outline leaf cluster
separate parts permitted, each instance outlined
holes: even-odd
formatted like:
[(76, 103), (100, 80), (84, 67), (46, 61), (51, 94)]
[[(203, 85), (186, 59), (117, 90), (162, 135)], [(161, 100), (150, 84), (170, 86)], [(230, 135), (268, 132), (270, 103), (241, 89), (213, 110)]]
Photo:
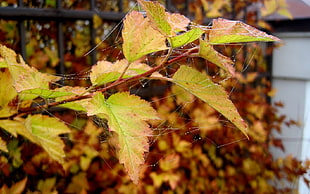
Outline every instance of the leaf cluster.
[[(262, 188), (266, 193), (276, 190), (266, 182), (271, 178), (285, 176), (272, 171), (293, 170), (297, 165), (300, 172), (292, 173), (292, 179), (304, 173), (302, 165), (292, 157), (289, 166), (276, 164), (270, 161), (267, 167), (252, 159), (252, 154), (258, 152), (257, 158), (271, 160), (267, 148), (263, 150), (259, 144), (266, 141), (269, 134), (265, 132), (266, 123), (260, 122), (257, 118), (262, 119), (263, 115), (275, 115), (265, 103), (259, 116), (256, 110), (258, 104), (250, 105), (235, 100), (225, 91), (231, 86), (216, 82), (208, 75), (198, 70), (206, 67), (206, 63), (193, 64), (189, 65), (184, 63), (183, 58), (210, 62), (225, 76), (246, 79), (236, 72), (233, 61), (217, 50), (217, 45), (245, 42), (262, 41), (279, 41), (276, 37), (269, 35), (242, 22), (223, 19), (214, 19), (211, 26), (203, 26), (194, 23), (181, 14), (170, 14), (160, 3), (138, 0), (139, 4), (147, 14), (136, 11), (129, 12), (124, 19), (122, 51), (124, 59), (112, 61), (104, 60), (99, 61), (90, 70), (90, 87), (72, 86), (63, 86), (59, 84), (61, 77), (41, 72), (25, 63), (22, 58), (6, 47), (0, 45), (0, 92), (0, 126), (4, 135), (0, 140), (0, 148), (8, 157), (1, 157), (1, 163), (8, 165), (12, 162), (12, 168), (18, 168), (24, 163), (24, 170), (28, 175), (29, 183), (38, 174), (35, 169), (45, 169), (46, 177), (39, 181), (38, 185), (29, 185), (41, 191), (53, 192), (56, 187), (71, 194), (116, 185), (120, 192), (131, 191), (144, 191), (151, 192), (162, 191), (169, 188), (181, 193), (189, 191), (232, 192), (243, 192), (252, 189)], [(182, 128), (187, 125), (185, 116), (196, 122), (190, 123), (191, 127), (206, 129), (194, 140), (205, 139), (209, 136), (216, 141), (216, 136), (227, 139), (228, 143), (237, 133), (243, 141), (249, 137), (254, 138), (253, 145), (246, 140), (237, 145), (220, 149), (210, 142), (200, 147), (175, 134), (171, 136), (161, 136), (152, 149), (161, 151), (165, 155), (155, 163), (156, 171), (150, 172), (145, 164), (146, 156), (151, 156), (149, 139), (154, 136), (154, 129), (159, 119), (167, 121), (167, 127)], [(173, 83), (171, 94), (176, 97), (174, 101), (165, 100), (160, 104), (156, 104), (154, 108), (150, 102), (130, 93), (127, 89), (120, 89), (124, 84), (133, 85), (138, 81), (147, 79)], [(61, 113), (56, 113), (56, 117), (44, 113), (55, 107), (74, 110), (89, 118), (96, 118), (105, 124), (103, 128), (96, 126), (88, 119), (71, 121), (75, 118), (69, 118), (67, 123), (59, 119)], [(33, 152), (26, 152), (30, 147), (20, 141), (21, 136), (35, 144)], [(166, 76), (160, 71), (173, 65), (178, 67), (171, 75)], [(103, 133), (109, 134), (109, 144), (98, 144), (98, 137), (104, 136)], [(55, 172), (64, 175), (71, 174), (65, 181), (49, 175)], [(116, 163), (111, 153), (106, 154), (112, 145), (120, 165)], [(75, 125), (85, 126), (83, 130), (73, 129), (71, 122), (82, 122)], [(184, 106), (183, 116), (175, 111), (177, 104)], [(26, 178), (10, 188), (25, 187)], [(150, 54), (157, 57), (151, 65), (146, 62)], [(218, 114), (229, 123), (222, 128)], [(182, 162), (182, 158), (197, 158), (188, 163)], [(233, 178), (241, 171), (243, 176), (238, 180)], [(142, 181), (146, 186), (135, 186), (129, 180), (136, 184)], [(6, 172), (3, 177), (14, 176), (12, 172)], [(243, 186), (236, 186), (239, 181), (248, 183)], [(62, 188), (61, 181), (66, 182), (67, 187)], [(21, 151), (29, 160), (21, 157)], [(180, 48), (186, 48), (179, 52), (174, 52)], [(8, 185), (1, 188), (8, 191)], [(204, 182), (207, 175), (209, 183)], [(100, 181), (104, 185), (95, 185)], [(189, 182), (182, 186), (182, 182)], [(248, 150), (249, 143), (252, 147)], [(197, 184), (196, 188), (190, 187)], [(279, 122), (276, 118), (273, 122)], [(230, 184), (234, 187), (226, 187)]]

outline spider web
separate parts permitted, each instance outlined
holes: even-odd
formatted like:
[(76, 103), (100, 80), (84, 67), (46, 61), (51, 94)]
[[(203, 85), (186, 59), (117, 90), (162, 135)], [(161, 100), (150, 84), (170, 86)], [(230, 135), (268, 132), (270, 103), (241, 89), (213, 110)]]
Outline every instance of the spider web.
[[(210, 145), (218, 149), (231, 146), (247, 140), (237, 128), (219, 114), (212, 111), (210, 115), (214, 119), (214, 123), (209, 125), (208, 128), (197, 125), (199, 119), (191, 118), (189, 108), (194, 104), (202, 104), (199, 99), (192, 97), (188, 102), (178, 103), (178, 97), (184, 95), (182, 92), (175, 93), (171, 92), (173, 87), (168, 83), (162, 83), (162, 81), (156, 81), (147, 79), (143, 79), (133, 83), (130, 87), (118, 88), (121, 90), (126, 90), (147, 100), (158, 110), (164, 109), (166, 105), (169, 109), (168, 113), (171, 115), (177, 115), (183, 121), (180, 123), (176, 120), (162, 120), (151, 124), (153, 131), (153, 135), (149, 137), (150, 148), (150, 152), (145, 155), (147, 168), (153, 168), (158, 166), (161, 161), (170, 162), (177, 159), (165, 159), (170, 155), (165, 149), (164, 151), (159, 148), (163, 142), (173, 145), (174, 136), (178, 136), (180, 140), (188, 143), (188, 149), (198, 146)], [(207, 73), (216, 83), (225, 85), (228, 81), (237, 84), (233, 77), (224, 77), (222, 71), (205, 62), (205, 60), (189, 58), (187, 60), (175, 63), (162, 70), (161, 74), (170, 78), (180, 65), (188, 65), (199, 69)], [(102, 40), (94, 47), (83, 55), (87, 56), (95, 51), (99, 53), (109, 51), (110, 54), (116, 51), (115, 60), (119, 60), (123, 58), (122, 53), (117, 49), (121, 45), (120, 36), (122, 21), (109, 27), (110, 31), (101, 37)], [(99, 146), (107, 148), (108, 157), (103, 156), (101, 157), (110, 170), (118, 163), (115, 159), (117, 150), (109, 144), (110, 139), (113, 135), (108, 126), (107, 122), (97, 117), (92, 117), (93, 123), (102, 131), (97, 136)], [(44, 109), (43, 111), (53, 117), (59, 118), (68, 125), (79, 130), (81, 125), (77, 124), (81, 119), (85, 121), (85, 113), (75, 112), (75, 121), (63, 119), (63, 115), (56, 115), (52, 110)], [(80, 81), (89, 81), (90, 67), (79, 72), (70, 74), (58, 74), (65, 81), (77, 80)], [(237, 62), (239, 53), (244, 54), (244, 50), (249, 44), (235, 44), (231, 46), (236, 47), (231, 55), (232, 59)], [(159, 56), (166, 57), (164, 52), (155, 53), (149, 54), (144, 60), (149, 66), (153, 66)], [(243, 62), (241, 72), (244, 73), (250, 68), (255, 53), (248, 53)], [(236, 135), (232, 137), (228, 137), (214, 138), (219, 130), (225, 130), (230, 131), (234, 130)], [(174, 49), (171, 58), (177, 56), (195, 45), (190, 44), (180, 48)], [(114, 44), (101, 48), (99, 47), (111, 37)], [(72, 141), (76, 143), (83, 140), (73, 139), (65, 134), (62, 138), (67, 141)], [(232, 84), (228, 91), (230, 96), (235, 93), (235, 88)], [(220, 49), (224, 51), (230, 47), (224, 44)], [(224, 126), (224, 129), (219, 129), (219, 125)], [(200, 65), (196, 66), (198, 61)], [(102, 60), (107, 58), (100, 58)]]

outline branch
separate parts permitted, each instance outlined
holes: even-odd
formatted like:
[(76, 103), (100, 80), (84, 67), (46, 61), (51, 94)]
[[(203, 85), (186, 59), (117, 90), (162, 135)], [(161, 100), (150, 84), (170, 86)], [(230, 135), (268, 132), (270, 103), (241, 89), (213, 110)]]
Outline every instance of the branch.
[[(153, 68), (148, 71), (138, 75), (129, 78), (116, 80), (116, 81), (107, 86), (103, 88), (93, 89), (97, 92), (104, 92), (112, 88), (122, 84), (141, 79), (142, 78), (150, 76), (153, 73), (160, 70), (173, 63), (184, 58), (189, 56), (192, 53), (198, 50), (198, 46), (190, 49), (178, 56), (174, 58), (169, 60), (169, 56), (170, 57), (172, 52), (172, 48), (170, 48), (166, 57), (161, 64)], [(56, 106), (62, 104), (79, 100), (90, 98), (94, 95), (94, 92), (88, 94), (79, 96), (75, 96), (71, 98), (64, 100), (61, 101), (48, 103), (47, 106), (48, 108)], [(24, 108), (20, 108), (18, 113), (15, 113), (17, 114), (10, 116), (13, 117), (21, 114), (28, 113), (38, 111), (42, 109), (41, 105), (36, 107)]]

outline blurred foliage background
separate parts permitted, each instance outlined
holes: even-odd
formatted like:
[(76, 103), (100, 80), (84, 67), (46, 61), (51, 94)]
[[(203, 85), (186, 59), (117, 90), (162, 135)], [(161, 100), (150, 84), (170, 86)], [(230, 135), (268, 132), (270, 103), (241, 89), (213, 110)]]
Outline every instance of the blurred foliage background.
[[(289, 156), (278, 159), (273, 158), (269, 148), (273, 146), (283, 149), (281, 140), (272, 136), (274, 129), (280, 132), (282, 125), (298, 124), (277, 113), (277, 106), (282, 106), (282, 103), (269, 104), (273, 93), (270, 82), (270, 66), (267, 62), (272, 53), (273, 45), (259, 43), (229, 45), (218, 46), (218, 49), (235, 60), (235, 67), (238, 73), (236, 78), (225, 79), (224, 73), (214, 65), (202, 59), (191, 59), (177, 62), (181, 64), (188, 64), (208, 73), (216, 81), (230, 91), (230, 97), (236, 105), (241, 115), (249, 124), (249, 141), (245, 140), (242, 134), (211, 108), (192, 96), (179, 95), (177, 89), (160, 82), (137, 83), (136, 87), (118, 89), (125, 90), (130, 89), (150, 101), (166, 122), (153, 123), (154, 135), (150, 140), (152, 144), (150, 152), (147, 156), (147, 164), (143, 169), (142, 179), (140, 185), (134, 185), (129, 179), (117, 159), (114, 148), (108, 144), (110, 134), (104, 122), (96, 118), (88, 119), (83, 115), (72, 111), (50, 112), (56, 116), (72, 126), (73, 132), (63, 138), (67, 145), (66, 149), (67, 155), (65, 169), (55, 162), (49, 159), (46, 153), (39, 147), (20, 137), (16, 139), (1, 131), (1, 137), (10, 140), (8, 154), (0, 152), (0, 188), (9, 188), (16, 191), (20, 190), (29, 193), (258, 193), (297, 193), (298, 178), (304, 175), (309, 167), (309, 163)], [(64, 84), (88, 86), (88, 71), (92, 63), (88, 52), (93, 48), (90, 38), (90, 27), (93, 22), (96, 36), (96, 59), (113, 61), (123, 58), (121, 47), (122, 40), (120, 36), (121, 25), (115, 28), (119, 22), (109, 21), (94, 15), (93, 20), (77, 20), (63, 21), (64, 41)], [(211, 18), (221, 17), (243, 21), (258, 28), (272, 31), (272, 26), (262, 20), (262, 16), (277, 12), (285, 7), (285, 1), (280, 1), (273, 7), (268, 6), (268, 1), (252, 0), (247, 1), (235, 0), (173, 0), (174, 1), (159, 1), (166, 5), (169, 11), (185, 14), (198, 24), (210, 25)], [(26, 30), (26, 61), (41, 71), (53, 74), (60, 74), (57, 38), (57, 22), (48, 20), (28, 20), (24, 22)], [(0, 42), (20, 53), (20, 40), (17, 21), (0, 19)], [(124, 0), (121, 4), (117, 1), (109, 0), (96, 0), (95, 11), (126, 12), (132, 9), (137, 9), (135, 1)], [(85, 10), (91, 9), (90, 1), (80, 0), (63, 0), (61, 5), (64, 9)], [(56, 8), (56, 0), (23, 0), (23, 6), (35, 8)], [(18, 6), (17, 0), (0, 1), (1, 7)], [(156, 62), (157, 53), (150, 55), (148, 59), (150, 63)], [(175, 71), (176, 65), (172, 65), (164, 72)], [(290, 15), (282, 11), (282, 15)]]

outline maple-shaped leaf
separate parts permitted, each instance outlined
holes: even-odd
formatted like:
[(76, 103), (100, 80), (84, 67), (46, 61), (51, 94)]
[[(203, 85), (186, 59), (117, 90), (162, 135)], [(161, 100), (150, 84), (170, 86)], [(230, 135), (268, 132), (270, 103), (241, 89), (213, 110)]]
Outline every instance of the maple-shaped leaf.
[(146, 12), (147, 16), (151, 21), (151, 25), (160, 32), (164, 35), (170, 37), (176, 35), (177, 32), (183, 31), (187, 31), (186, 28), (190, 22), (190, 20), (186, 17), (180, 14), (175, 13), (171, 14), (167, 12), (165, 12), (165, 8), (160, 3), (156, 2), (142, 0), (138, 0), (138, 2)]
[(228, 94), (226, 92), (223, 87), (219, 85), (214, 83), (205, 75), (194, 69), (190, 67), (185, 66), (181, 66), (172, 78), (173, 82), (184, 89), (202, 100), (219, 112), (229, 120), (239, 129), (247, 136), (246, 132), (247, 130), (247, 125), (238, 113), (236, 108), (229, 98)]
[(281, 40), (274, 36), (270, 35), (251, 26), (239, 21), (234, 21), (220, 18), (218, 19), (214, 19), (213, 22), (212, 29), (209, 34), (209, 43), (212, 44), (219, 44), (232, 43), (243, 42), (264, 41), (277, 41)]
[(149, 151), (148, 137), (152, 136), (152, 132), (146, 121), (152, 119), (158, 119), (156, 111), (151, 106), (148, 102), (141, 99), (137, 96), (131, 95), (126, 92), (112, 94), (106, 101), (104, 97), (101, 93), (97, 93), (92, 99), (88, 107), (88, 115), (95, 115), (107, 119), (110, 130), (115, 132), (118, 136), (117, 147), (119, 148), (119, 152), (118, 152), (120, 163), (124, 164), (126, 170), (134, 183), (138, 183), (139, 177), (140, 167), (144, 162), (144, 154)]
[(156, 30), (150, 25), (150, 20), (144, 17), (142, 13), (135, 11), (133, 11), (127, 15), (124, 21), (124, 27), (122, 32), (123, 42), (123, 52), (126, 59), (130, 62), (132, 62), (138, 59), (147, 54), (158, 51), (168, 49), (166, 45), (166, 40), (165, 36), (160, 33)]
[(0, 117), (8, 117), (16, 113), (17, 112), (17, 108), (16, 106), (12, 106), (10, 105), (13, 99), (14, 101), (15, 97), (16, 99), (17, 93), (13, 86), (13, 81), (11, 76), (8, 70), (6, 69), (2, 72), (1, 70), (0, 73), (0, 113)]
[(199, 56), (213, 63), (219, 67), (230, 73), (230, 74), (234, 76), (235, 74), (235, 70), (233, 66), (233, 62), (230, 58), (223, 55), (214, 49), (213, 46), (208, 43), (208, 42), (201, 39), (200, 38), (199, 52)]
[(12, 135), (16, 136), (16, 134), (21, 135), (28, 139), (32, 142), (40, 146), (48, 153), (50, 157), (59, 162), (62, 163), (64, 162), (63, 158), (65, 157), (64, 148), (64, 143), (58, 135), (61, 134), (70, 132), (70, 129), (61, 121), (55, 118), (44, 115), (32, 115), (34, 116), (29, 115), (26, 119), (10, 120), (0, 120), (0, 127), (11, 133)]
[[(90, 79), (92, 83), (92, 85), (96, 85), (96, 86), (105, 84), (111, 82), (116, 81), (122, 74), (125, 70), (126, 70), (126, 71), (123, 76), (123, 78), (125, 78), (132, 77), (136, 75), (141, 74), (151, 69), (147, 64), (141, 63), (138, 61), (133, 62), (129, 64), (129, 63), (126, 59), (122, 59), (122, 60), (112, 63), (108, 61), (100, 61), (95, 65), (92, 67), (90, 75)], [(153, 76), (162, 76), (158, 73), (154, 73)], [(127, 70), (126, 69), (128, 66)]]
[[(37, 94), (39, 89), (46, 90), (44, 89), (49, 89), (49, 83), (57, 81), (61, 78), (59, 77), (39, 72), (38, 70), (34, 68), (29, 66), (23, 61), (22, 57), (18, 56), (14, 51), (4, 46), (0, 45), (0, 56), (3, 58), (6, 63), (14, 82), (13, 86), (19, 94), (20, 92), (20, 97), (24, 100), (33, 99), (37, 97), (38, 95)], [(30, 94), (22, 94), (23, 91), (32, 90), (36, 88), (36, 91)]]
[(184, 33), (180, 35), (175, 36), (171, 38), (171, 46), (174, 48), (179, 47), (194, 41), (198, 39), (198, 38), (205, 32), (199, 28), (195, 28), (191, 30)]

